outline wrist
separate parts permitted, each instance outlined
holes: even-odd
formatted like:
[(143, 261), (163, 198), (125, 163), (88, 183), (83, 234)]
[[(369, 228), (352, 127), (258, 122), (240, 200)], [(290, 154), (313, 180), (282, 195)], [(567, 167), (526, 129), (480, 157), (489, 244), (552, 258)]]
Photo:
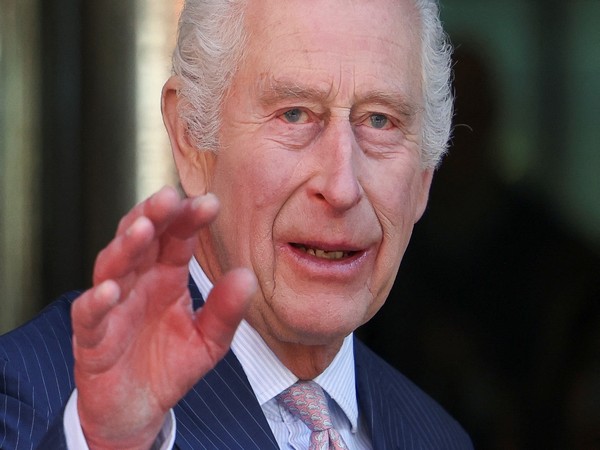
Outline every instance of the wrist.
[(90, 450), (113, 450), (117, 448), (121, 450), (134, 450), (160, 448), (161, 442), (164, 441), (163, 430), (165, 424), (170, 418), (167, 413), (148, 421), (142, 420), (138, 417), (133, 420), (121, 421), (115, 420), (117, 415), (113, 414), (105, 418), (100, 418), (92, 414), (87, 414), (85, 408), (81, 408), (79, 401), (78, 404), (78, 413), (82, 431), (86, 441)]

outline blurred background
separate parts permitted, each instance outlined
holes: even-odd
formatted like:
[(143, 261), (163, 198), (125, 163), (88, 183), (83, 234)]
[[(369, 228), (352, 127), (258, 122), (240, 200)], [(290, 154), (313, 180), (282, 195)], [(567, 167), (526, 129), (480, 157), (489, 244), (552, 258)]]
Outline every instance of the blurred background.
[[(358, 331), (362, 339), (451, 411), (470, 433), (477, 449), (600, 449), (600, 0), (442, 0), (442, 17), (455, 48), (456, 118), (451, 150), (434, 180), (428, 211), (417, 226), (389, 300), (375, 319)], [(169, 148), (160, 116), (160, 89), (170, 72), (170, 50), (174, 43), (179, 0), (0, 0), (0, 333), (21, 324), (64, 291), (88, 286), (94, 257), (112, 235), (120, 216), (139, 200), (175, 179)]]

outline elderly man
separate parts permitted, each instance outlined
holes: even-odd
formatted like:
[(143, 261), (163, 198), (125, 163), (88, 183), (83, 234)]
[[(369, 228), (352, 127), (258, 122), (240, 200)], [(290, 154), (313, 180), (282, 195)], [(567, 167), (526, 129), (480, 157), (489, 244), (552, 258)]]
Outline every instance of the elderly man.
[(433, 0), (231, 0), (211, 1), (189, 0), (182, 12), (178, 44), (174, 56), (174, 75), (163, 88), (162, 109), (185, 199), (167, 187), (132, 210), (121, 222), (115, 238), (97, 257), (92, 288), (77, 298), (71, 293), (48, 308), (36, 320), (2, 338), (0, 352), (3, 358), (0, 442), (2, 448), (56, 447), (106, 449), (166, 448), (257, 449), (282, 448), (389, 449), (403, 448), (470, 449), (470, 441), (457, 423), (420, 390), (353, 338), (353, 331), (376, 314), (390, 290), (413, 227), (425, 209), (433, 170), (444, 151), (450, 127), (449, 54)]

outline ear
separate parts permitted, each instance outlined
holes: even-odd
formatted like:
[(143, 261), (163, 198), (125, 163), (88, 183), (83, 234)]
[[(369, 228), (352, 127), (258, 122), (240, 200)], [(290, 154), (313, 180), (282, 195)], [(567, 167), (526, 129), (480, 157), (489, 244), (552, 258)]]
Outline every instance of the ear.
[(420, 191), (418, 194), (418, 200), (415, 219), (415, 223), (418, 222), (424, 213), (428, 202), (429, 194), (432, 182), (434, 170), (433, 168), (423, 170), (421, 174), (421, 182)]
[(192, 197), (206, 194), (210, 189), (211, 174), (215, 156), (213, 152), (198, 148), (193, 144), (188, 132), (187, 125), (180, 115), (178, 105), (183, 101), (179, 96), (180, 79), (175, 75), (168, 79), (163, 88), (162, 93), (161, 106), (163, 121), (168, 133), (174, 159), (181, 185), (187, 196)]

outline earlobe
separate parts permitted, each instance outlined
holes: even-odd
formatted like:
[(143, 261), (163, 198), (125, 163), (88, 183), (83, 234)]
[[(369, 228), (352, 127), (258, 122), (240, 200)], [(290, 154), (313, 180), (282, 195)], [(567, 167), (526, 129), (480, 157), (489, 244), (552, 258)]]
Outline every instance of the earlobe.
[(192, 197), (206, 194), (210, 189), (209, 185), (214, 155), (209, 151), (198, 149), (192, 142), (187, 131), (187, 125), (180, 115), (178, 105), (181, 100), (178, 94), (180, 81), (177, 76), (173, 76), (168, 79), (163, 88), (162, 92), (161, 107), (164, 124), (168, 133), (172, 151), (180, 182), (183, 189), (187, 196)]

